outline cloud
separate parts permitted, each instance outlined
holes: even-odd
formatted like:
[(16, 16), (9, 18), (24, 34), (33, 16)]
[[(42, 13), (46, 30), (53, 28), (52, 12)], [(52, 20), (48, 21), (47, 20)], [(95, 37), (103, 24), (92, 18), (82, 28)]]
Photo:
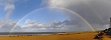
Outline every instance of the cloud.
[[(6, 24), (5, 21), (1, 20), (3, 21), (0, 20), (0, 32), (10, 32), (12, 28), (16, 25), (16, 22), (12, 20), (9, 20)], [(16, 28), (16, 30), (13, 31), (21, 31), (21, 30), (20, 26), (16, 26), (15, 30)]]
[[(110, 14), (111, 12), (108, 10), (110, 10), (110, 6), (108, 6), (109, 4), (108, 5), (108, 0), (104, 1), (106, 0), (100, 0), (102, 1), (98, 0), (100, 1), (96, 0), (58, 0), (60, 1), (56, 0), (48, 0), (48, 7), (60, 7), (61, 8), (62, 7), (70, 10), (76, 13), (73, 14), (67, 11), (66, 12), (67, 16), (71, 17), (70, 18), (70, 20), (66, 20), (62, 22), (59, 22), (53, 23), (49, 26), (45, 27), (47, 26), (41, 26), (43, 27), (39, 26), (38, 25), (38, 23), (30, 24), (30, 23), (26, 26), (29, 28), (34, 27), (40, 27), (42, 28), (37, 28), (36, 32), (38, 30), (47, 31), (45, 30), (50, 31), (50, 30), (53, 31), (51, 30), (56, 31), (68, 31), (66, 32), (75, 31), (92, 31), (89, 26), (88, 24), (92, 24), (90, 25), (92, 26), (96, 29), (94, 30), (99, 30), (107, 28), (107, 27), (109, 27), (104, 25), (108, 25), (109, 21), (107, 20), (110, 18)], [(75, 14), (78, 14), (84, 18), (85, 19), (87, 20), (85, 21), (82, 19), (77, 15)], [(98, 25), (95, 25), (96, 24)]]
[[(76, 13), (74, 14), (73, 14), (69, 12), (64, 10), (65, 11), (67, 15), (70, 19), (62, 21), (63, 22), (54, 22), (48, 25), (40, 23), (38, 23), (32, 20), (26, 21), (26, 23), (21, 26), (22, 25), (17, 25), (17, 27), (15, 29), (18, 27), (21, 27), (19, 28), (18, 28), (20, 32), (74, 32), (78, 31), (76, 32), (83, 31), (92, 31), (89, 26), (87, 22), (86, 22), (77, 15), (75, 14), (78, 14), (88, 21), (95, 29), (99, 30), (104, 29), (110, 27), (108, 26), (110, 15), (111, 17), (111, 11), (109, 10), (111, 10), (110, 6), (111, 8), (110, 1), (108, 0), (48, 0), (47, 3), (48, 3), (48, 7), (57, 7), (62, 8), (60, 7), (68, 9)], [(5, 8), (5, 12), (6, 11), (8, 16), (6, 18), (11, 15), (13, 11), (15, 8), (13, 3), (11, 2), (12, 3), (8, 3)], [(9, 30), (17, 23), (13, 23), (9, 22), (9, 24), (5, 24), (1, 30), (5, 28), (8, 30)], [(0, 25), (3, 25), (1, 21)]]
[[(88, 31), (92, 31), (84, 21), (80, 20), (80, 18), (79, 18), (75, 20), (67, 20), (60, 22), (54, 22), (50, 24), (44, 24), (38, 23), (32, 20), (27, 20), (29, 21), (25, 22), (25, 24), (19, 27), (23, 27), (21, 28), (22, 32), (76, 32)], [(80, 29), (81, 29), (81, 30), (80, 31)], [(30, 30), (31, 31), (29, 31), (29, 30)]]
[[(91, 0), (82, 0), (84, 1), (80, 0), (81, 1), (73, 0), (60, 0), (58, 4), (58, 0), (48, 0), (48, 3), (50, 7), (62, 7), (73, 11), (76, 12), (75, 14), (77, 13), (78, 14), (88, 21), (91, 25), (92, 26), (93, 26), (95, 30), (101, 30), (105, 28), (106, 28), (110, 27), (105, 25), (108, 25), (108, 20), (110, 16), (110, 11), (107, 11), (111, 9), (108, 7), (107, 6), (109, 5), (107, 3), (108, 2), (103, 0), (99, 1), (93, 0), (95, 1)], [(37, 23), (29, 23), (26, 25), (27, 27), (28, 28), (24, 29), (26, 31), (32, 29), (32, 30), (37, 32), (37, 31), (41, 32), (39, 31), (43, 32), (42, 31), (48, 32), (46, 31), (54, 31), (52, 32), (56, 31), (55, 32), (61, 31), (64, 32), (62, 31), (67, 32), (82, 31), (92, 31), (89, 27), (89, 25), (84, 20), (79, 17), (77, 16), (79, 15), (75, 15), (71, 13), (67, 11), (66, 13), (70, 18), (70, 20), (66, 20), (62, 22), (55, 22), (49, 25), (45, 25), (45, 27), (44, 24), (39, 24), (42, 25), (44, 26), (38, 26), (40, 25)], [(106, 16), (105, 14), (106, 11)], [(106, 4), (107, 4), (106, 6), (105, 4)], [(105, 6), (102, 6), (103, 5)], [(103, 10), (104, 9), (106, 10)], [(37, 30), (34, 30), (35, 29)]]
[[(0, 3), (1, 5), (0, 6), (3, 6), (5, 13), (6, 13), (5, 18), (0, 22), (0, 29), (1, 29), (1, 31), (6, 32), (10, 31), (11, 28), (13, 28), (13, 26), (15, 25), (15, 23), (13, 23), (14, 21), (12, 21), (10, 22), (10, 18), (15, 8), (15, 5), (14, 5), (14, 0), (0, 0)], [(4, 20), (5, 19), (5, 20)]]
[(15, 0), (7, 0), (6, 3), (5, 8), (4, 9), (6, 13), (5, 17), (6, 21), (8, 18), (9, 20), (15, 8), (14, 1)]
[[(92, 25), (96, 24), (101, 25), (103, 26), (108, 24), (109, 23), (109, 19), (111, 16), (111, 10), (110, 12), (111, 8), (111, 4), (110, 6), (111, 2), (110, 4), (111, 1), (109, 0), (49, 0), (48, 5), (51, 7), (60, 7), (65, 8), (71, 10), (75, 12), (81, 16), (85, 19), (87, 20), (85, 21), (87, 21)], [(73, 14), (71, 19), (75, 19), (72, 17), (74, 16)], [(70, 16), (71, 16), (71, 14), (67, 14)]]
[(86, 3), (76, 5), (76, 6), (72, 4), (74, 6), (69, 5), (69, 7), (67, 7), (67, 8), (76, 12), (86, 19), (86, 20), (92, 24), (106, 24), (110, 21), (107, 20), (109, 19), (111, 14), (110, 15), (111, 12), (109, 11), (110, 9), (110, 3), (108, 4), (107, 2), (109, 1), (105, 0), (107, 1), (100, 0), (102, 1), (98, 1), (94, 0), (95, 1), (92, 1), (87, 4), (84, 4)]
[(67, 6), (72, 4), (75, 5), (80, 3), (84, 1), (90, 1), (88, 0), (48, 0), (48, 2), (46, 2), (50, 5), (48, 6), (57, 7), (69, 7)]
[[(77, 20), (75, 21), (70, 20), (66, 20), (61, 22), (56, 22), (55, 24), (55, 22), (48, 25), (42, 24), (35, 22), (32, 20), (29, 21), (25, 24), (21, 26), (22, 25), (17, 25), (16, 24), (16, 22), (10, 20), (9, 22), (5, 24), (0, 28), (0, 32), (11, 32), (9, 31), (14, 32), (79, 32), (88, 31), (92, 31), (88, 26), (88, 25), (81, 21), (79, 23), (79, 19), (78, 22)], [(95, 28), (101, 29), (101, 27), (97, 27)], [(3, 21), (1, 21), (0, 24), (1, 25)], [(14, 27), (16, 28), (14, 28), (12, 31), (13, 26)], [(105, 28), (107, 26), (108, 27), (106, 24)], [(75, 23), (76, 21), (77, 21), (77, 23)], [(15, 25), (17, 26), (15, 27)], [(104, 28), (103, 26), (102, 28)], [(100, 26), (100, 25), (99, 24), (99, 26)], [(101, 26), (102, 26), (102, 25), (101, 24)], [(23, 27), (24, 26), (26, 27)]]

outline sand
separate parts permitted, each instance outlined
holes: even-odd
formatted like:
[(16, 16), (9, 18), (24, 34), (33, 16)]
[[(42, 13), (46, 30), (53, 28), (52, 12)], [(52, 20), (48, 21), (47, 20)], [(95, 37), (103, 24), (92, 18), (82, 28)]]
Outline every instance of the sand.
[[(96, 40), (94, 39), (93, 39), (97, 33), (93, 32), (85, 32), (83, 33), (74, 33), (61, 35), (56, 34), (58, 35), (48, 35), (42, 36), (44, 35), (40, 36), (0, 36), (0, 40)], [(103, 40), (111, 40), (111, 38), (106, 36), (104, 36)]]

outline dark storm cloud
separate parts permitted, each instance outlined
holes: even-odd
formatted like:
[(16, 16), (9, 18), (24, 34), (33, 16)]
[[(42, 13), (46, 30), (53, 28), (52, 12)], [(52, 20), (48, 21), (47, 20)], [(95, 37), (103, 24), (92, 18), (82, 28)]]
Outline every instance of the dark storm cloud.
[(84, 2), (74, 5), (72, 4), (68, 5), (68, 7), (65, 7), (76, 12), (88, 21), (89, 23), (94, 24), (106, 24), (110, 21), (107, 20), (111, 17), (111, 10), (110, 12), (111, 8), (111, 4), (109, 0), (92, 0), (86, 3)]
[[(108, 25), (109, 23), (109, 19), (111, 16), (111, 10), (110, 12), (111, 8), (111, 2), (110, 4), (111, 1), (109, 0), (49, 0), (48, 4), (49, 4), (50, 7), (54, 7), (65, 8), (74, 12), (75, 12), (81, 16), (87, 21), (88, 21), (89, 24), (91, 24), (91, 26), (95, 27), (93, 28), (102, 29), (109, 27), (104, 25)], [(87, 22), (82, 21), (84, 20), (79, 17), (77, 17), (79, 16), (74, 14), (68, 13), (66, 14), (70, 17), (70, 21), (65, 21), (61, 23), (67, 25), (68, 24), (69, 25), (73, 25), (72, 27), (64, 27), (64, 28), (68, 29), (69, 28), (70, 30), (71, 32), (71, 29), (70, 28), (74, 28), (74, 26), (77, 27), (75, 28), (83, 27), (84, 30), (85, 27), (84, 26), (88, 25), (85, 23)], [(59, 22), (58, 24), (60, 24)], [(74, 25), (76, 25), (78, 26), (76, 26)]]

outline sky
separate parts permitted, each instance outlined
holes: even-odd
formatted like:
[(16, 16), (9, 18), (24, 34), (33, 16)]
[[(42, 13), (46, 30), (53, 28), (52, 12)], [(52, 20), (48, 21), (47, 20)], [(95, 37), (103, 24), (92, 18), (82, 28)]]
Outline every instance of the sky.
[[(51, 21), (51, 20), (55, 20), (51, 18), (56, 18), (57, 15), (60, 15), (58, 14), (60, 12), (58, 11), (58, 13), (56, 12), (57, 10), (54, 11), (48, 10), (48, 8), (44, 8), (44, 7), (47, 7), (43, 5), (43, 1), (42, 0), (22, 0), (22, 1), (21, 0), (13, 0), (14, 2), (13, 4), (14, 5), (13, 13), (11, 14), (10, 19), (12, 19), (12, 20), (17, 20), (17, 21), (24, 17), (25, 15), (30, 14), (31, 16), (35, 14), (35, 17), (38, 17), (38, 19), (40, 19), (41, 20), (40, 18), (43, 18), (41, 16), (43, 16), (46, 17), (47, 20)], [(3, 14), (1, 15), (2, 18), (0, 18), (0, 19), (3, 19), (5, 17), (6, 12), (5, 9), (3, 9), (4, 7), (1, 7), (1, 14)], [(44, 8), (44, 9), (38, 11), (39, 11), (31, 14), (32, 11), (37, 10), (42, 8)], [(62, 15), (61, 13), (61, 16), (58, 16), (58, 19), (59, 17), (63, 17), (63, 18), (60, 18), (60, 19), (63, 19), (64, 18), (65, 19)], [(47, 17), (50, 17), (48, 20)], [(56, 14), (54, 14), (55, 12)], [(3, 17), (2, 15), (4, 15)], [(53, 17), (51, 17), (52, 15)], [(44, 21), (43, 19), (42, 21)], [(2, 12), (2, 11), (4, 11)], [(6, 2), (7, 3), (7, 2)], [(5, 4), (5, 3), (4, 4)], [(62, 12), (61, 12), (62, 13)], [(53, 13), (53, 14), (52, 13)], [(40, 16), (40, 17), (39, 16)]]
[[(2, 26), (13, 24), (14, 26), (14, 23), (10, 23), (10, 21), (16, 22), (18, 26), (19, 25), (21, 24), (23, 25), (19, 27), (21, 27), (25, 25), (27, 23), (24, 23), (28, 20), (35, 21), (38, 23), (45, 24), (49, 25), (49, 23), (57, 22), (61, 22), (67, 19), (69, 17), (67, 17), (63, 14), (61, 13), (64, 13), (60, 10), (57, 10), (49, 8), (44, 4), (46, 2), (42, 0), (1, 0), (0, 3), (1, 4), (0, 7), (0, 11), (1, 15), (0, 13), (0, 18), (2, 21), (5, 20), (4, 22), (7, 21), (8, 21), (9, 24), (5, 24), (8, 22), (4, 23), (4, 25), (2, 24), (3, 22), (1, 22), (1, 26)], [(8, 29), (10, 28), (7, 28), (8, 26), (5, 28)]]
[(1, 32), (4, 32), (5, 29), (5, 33), (8, 29), (9, 30), (8, 32), (12, 31), (29, 32), (72, 32), (89, 31), (93, 31), (102, 30), (109, 27), (109, 19), (111, 16), (111, 7), (110, 9), (111, 5), (110, 0), (0, 0), (0, 26)]
[[(14, 1), (14, 4), (13, 4), (15, 8), (15, 9), (14, 8), (13, 15), (11, 16), (12, 19), (19, 19), (21, 18), (28, 13), (36, 9), (41, 7), (41, 4), (42, 2), (41, 2), (42, 0), (16, 0), (17, 1), (13, 0)], [(0, 13), (5, 14), (4, 7), (1, 7), (1, 9), (3, 12)], [(6, 2), (6, 3), (3, 3), (4, 5), (3, 6), (5, 6), (5, 4), (7, 3), (6, 1), (8, 0), (3, 0), (4, 2)], [(4, 13), (3, 13), (4, 12)]]
[(16, 9), (14, 11), (13, 17), (14, 15), (13, 19), (16, 19), (16, 17), (19, 18), (23, 17), (23, 16), (32, 11), (36, 9), (41, 7), (42, 0), (29, 0), (20, 2), (22, 1), (20, 0), (16, 2), (15, 5)]

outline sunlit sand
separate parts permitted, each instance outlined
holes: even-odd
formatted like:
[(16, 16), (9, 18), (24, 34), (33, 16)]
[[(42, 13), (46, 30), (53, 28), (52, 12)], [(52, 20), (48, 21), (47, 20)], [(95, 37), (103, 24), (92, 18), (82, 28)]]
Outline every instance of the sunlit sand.
[[(73, 33), (60, 35), (59, 34), (51, 35), (43, 35), (39, 36), (41, 35), (35, 36), (2, 36), (1, 35), (0, 40), (95, 40), (93, 39), (97, 33), (93, 32), (85, 32), (83, 33)], [(105, 38), (103, 39), (108, 40), (110, 38)]]

